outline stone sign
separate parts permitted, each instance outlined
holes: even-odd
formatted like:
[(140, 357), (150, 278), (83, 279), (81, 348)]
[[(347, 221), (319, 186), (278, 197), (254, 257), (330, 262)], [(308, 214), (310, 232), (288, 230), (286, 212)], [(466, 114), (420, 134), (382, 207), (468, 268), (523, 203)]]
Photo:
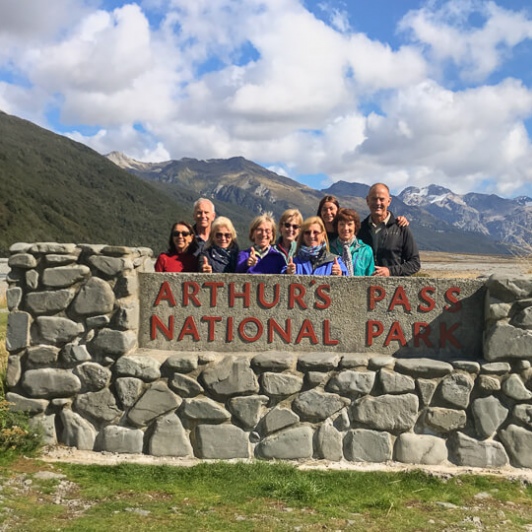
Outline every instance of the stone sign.
[(482, 338), (485, 289), (483, 281), (458, 279), (394, 278), (341, 278), (314, 276), (171, 274), (140, 273), (140, 309), (139, 348), (181, 351), (251, 352), (267, 350), (302, 351), (371, 352), (411, 357), (450, 358), (477, 358), (482, 356)]

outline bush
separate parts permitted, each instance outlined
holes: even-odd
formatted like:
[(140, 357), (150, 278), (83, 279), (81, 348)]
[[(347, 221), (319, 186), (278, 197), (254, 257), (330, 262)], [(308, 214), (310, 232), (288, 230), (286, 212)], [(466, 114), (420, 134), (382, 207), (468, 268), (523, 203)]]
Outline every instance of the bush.
[(0, 455), (4, 453), (11, 454), (30, 454), (34, 452), (41, 446), (42, 438), (41, 433), (37, 430), (32, 429), (29, 425), (28, 417), (25, 413), (15, 412), (10, 409), (10, 403), (2, 397), (0, 399)]

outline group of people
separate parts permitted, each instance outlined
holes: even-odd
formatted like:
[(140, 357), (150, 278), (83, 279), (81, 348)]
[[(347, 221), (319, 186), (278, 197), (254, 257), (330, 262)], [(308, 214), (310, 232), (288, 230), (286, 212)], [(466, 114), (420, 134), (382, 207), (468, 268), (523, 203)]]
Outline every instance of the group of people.
[(223, 216), (216, 217), (214, 204), (209, 199), (201, 198), (193, 205), (194, 226), (182, 221), (173, 224), (170, 235), (168, 251), (160, 254), (155, 265), (155, 272), (247, 273), (252, 274), (301, 274), (347, 276), (410, 276), (420, 269), (419, 253), (406, 219), (400, 216), (396, 218), (388, 208), (391, 202), (390, 192), (386, 184), (378, 183), (370, 188), (366, 201), (370, 211), (369, 216), (362, 221), (355, 210), (340, 207), (338, 199), (333, 196), (326, 196), (320, 201), (316, 215), (304, 220), (298, 209), (288, 209), (282, 214), (277, 225), (270, 214), (262, 214), (252, 220), (249, 230), (250, 247), (241, 251), (238, 245), (236, 231), (230, 219)]

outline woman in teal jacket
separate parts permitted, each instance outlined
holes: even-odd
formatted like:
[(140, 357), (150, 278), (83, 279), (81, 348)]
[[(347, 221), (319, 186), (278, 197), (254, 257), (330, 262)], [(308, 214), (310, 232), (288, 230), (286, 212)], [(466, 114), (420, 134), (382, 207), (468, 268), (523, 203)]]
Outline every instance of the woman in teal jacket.
[(375, 269), (373, 252), (372, 248), (356, 238), (361, 225), (360, 217), (357, 212), (351, 209), (341, 208), (338, 212), (334, 221), (334, 229), (338, 232), (338, 236), (330, 245), (331, 252), (341, 257), (349, 272), (349, 276), (371, 276)]

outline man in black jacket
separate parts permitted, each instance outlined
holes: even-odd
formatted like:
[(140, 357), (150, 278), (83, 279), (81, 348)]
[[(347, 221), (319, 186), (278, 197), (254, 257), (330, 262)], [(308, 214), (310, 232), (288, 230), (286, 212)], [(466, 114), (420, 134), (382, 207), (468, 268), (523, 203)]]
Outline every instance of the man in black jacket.
[(389, 189), (385, 184), (377, 183), (370, 188), (366, 201), (370, 210), (370, 215), (362, 221), (361, 228), (356, 237), (373, 248), (375, 263), (375, 276), (409, 276), (419, 271), (421, 263), (418, 250), (412, 234), (408, 226), (400, 227), (394, 216), (388, 209), (391, 202), (391, 197)]

